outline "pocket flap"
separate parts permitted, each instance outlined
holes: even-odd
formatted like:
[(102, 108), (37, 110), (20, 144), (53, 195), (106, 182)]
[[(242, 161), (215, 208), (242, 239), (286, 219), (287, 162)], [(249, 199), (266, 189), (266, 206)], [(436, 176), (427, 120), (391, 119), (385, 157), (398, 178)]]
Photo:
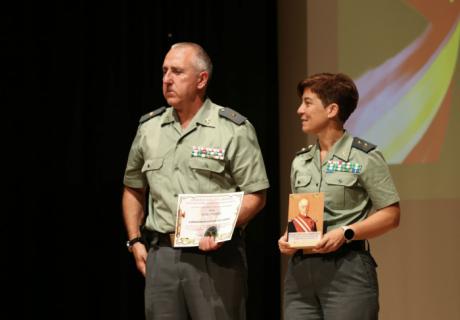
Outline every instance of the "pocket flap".
[(224, 163), (222, 160), (206, 158), (196, 157), (192, 157), (190, 160), (190, 167), (193, 169), (205, 170), (214, 172), (219, 173), (223, 172), (224, 170)]
[(336, 185), (347, 186), (347, 187), (351, 186), (355, 184), (357, 180), (357, 175), (351, 173), (341, 172), (336, 172), (328, 174), (327, 174), (325, 179), (328, 184), (332, 185)]
[(304, 187), (308, 185), (311, 181), (312, 177), (309, 175), (300, 175), (296, 177), (295, 183), (295, 187)]
[(144, 172), (152, 170), (157, 170), (161, 168), (163, 164), (163, 158), (154, 158), (156, 159), (152, 159), (146, 160), (142, 168), (142, 172)]

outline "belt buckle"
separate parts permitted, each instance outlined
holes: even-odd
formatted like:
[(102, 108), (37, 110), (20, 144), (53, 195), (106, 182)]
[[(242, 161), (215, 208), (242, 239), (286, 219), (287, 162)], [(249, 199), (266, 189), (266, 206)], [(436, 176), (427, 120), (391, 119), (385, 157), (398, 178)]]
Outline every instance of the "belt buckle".
[(175, 233), (170, 233), (169, 235), (171, 247), (174, 247), (175, 241)]

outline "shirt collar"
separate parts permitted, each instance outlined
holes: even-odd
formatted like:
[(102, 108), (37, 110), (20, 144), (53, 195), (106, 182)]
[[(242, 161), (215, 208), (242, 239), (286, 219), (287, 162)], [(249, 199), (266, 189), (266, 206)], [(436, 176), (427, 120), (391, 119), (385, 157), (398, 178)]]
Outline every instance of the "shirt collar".
[(217, 118), (218, 116), (217, 112), (212, 112), (212, 101), (208, 98), (207, 98), (200, 109), (194, 117), (192, 121), (194, 123), (204, 126), (211, 127), (215, 127), (217, 122)]
[[(317, 147), (316, 143), (315, 145), (309, 145), (308, 148), (303, 148), (300, 152), (299, 150), (300, 156), (301, 158), (305, 160), (309, 160), (313, 158), (317, 148)], [(308, 151), (304, 151), (305, 149), (309, 149)]]
[[(197, 124), (210, 127), (215, 127), (217, 122), (217, 118), (218, 114), (211, 112), (212, 101), (208, 97), (193, 118), (190, 125), (194, 126)], [(167, 110), (161, 124), (162, 126), (168, 124), (175, 122), (180, 122), (176, 112), (171, 106)]]
[(344, 131), (344, 133), (342, 137), (334, 144), (331, 155), (332, 155), (344, 161), (348, 161), (350, 155), (353, 138), (347, 131)]
[(178, 122), (177, 114), (176, 113), (172, 107), (168, 107), (166, 111), (162, 120), (161, 125), (162, 126), (175, 122)]

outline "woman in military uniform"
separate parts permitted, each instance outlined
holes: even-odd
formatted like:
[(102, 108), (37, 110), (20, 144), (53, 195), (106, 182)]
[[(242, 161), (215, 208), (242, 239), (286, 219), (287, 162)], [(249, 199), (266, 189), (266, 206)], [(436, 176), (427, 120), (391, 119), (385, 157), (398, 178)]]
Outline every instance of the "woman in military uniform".
[(291, 187), (293, 193), (314, 192), (324, 192), (324, 235), (311, 254), (304, 254), (302, 250), (293, 249), (288, 245), (286, 233), (278, 240), (281, 253), (291, 256), (284, 284), (284, 305), (285, 319), (377, 319), (379, 309), (376, 264), (370, 253), (366, 240), (380, 235), (398, 226), (400, 217), (399, 198), (384, 157), (375, 145), (350, 135), (344, 128), (344, 124), (357, 105), (359, 96), (356, 86), (350, 78), (343, 74), (320, 73), (312, 76), (300, 82), (297, 89), (302, 101), (297, 111), (301, 121), (302, 131), (306, 134), (313, 134), (317, 136), (317, 143), (301, 150), (294, 157), (291, 169)]

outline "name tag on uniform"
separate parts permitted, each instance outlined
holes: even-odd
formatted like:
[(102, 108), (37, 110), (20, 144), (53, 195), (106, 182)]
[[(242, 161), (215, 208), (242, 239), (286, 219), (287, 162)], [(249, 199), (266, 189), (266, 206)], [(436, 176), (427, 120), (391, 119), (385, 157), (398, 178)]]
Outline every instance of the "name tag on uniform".
[(192, 157), (211, 158), (211, 159), (224, 160), (225, 153), (225, 149), (221, 148), (207, 147), (197, 146), (193, 146), (192, 149)]
[(339, 160), (329, 160), (327, 163), (326, 169), (326, 173), (341, 172), (345, 172), (354, 173), (358, 174), (361, 173), (362, 167), (362, 165), (355, 162), (346, 162)]

